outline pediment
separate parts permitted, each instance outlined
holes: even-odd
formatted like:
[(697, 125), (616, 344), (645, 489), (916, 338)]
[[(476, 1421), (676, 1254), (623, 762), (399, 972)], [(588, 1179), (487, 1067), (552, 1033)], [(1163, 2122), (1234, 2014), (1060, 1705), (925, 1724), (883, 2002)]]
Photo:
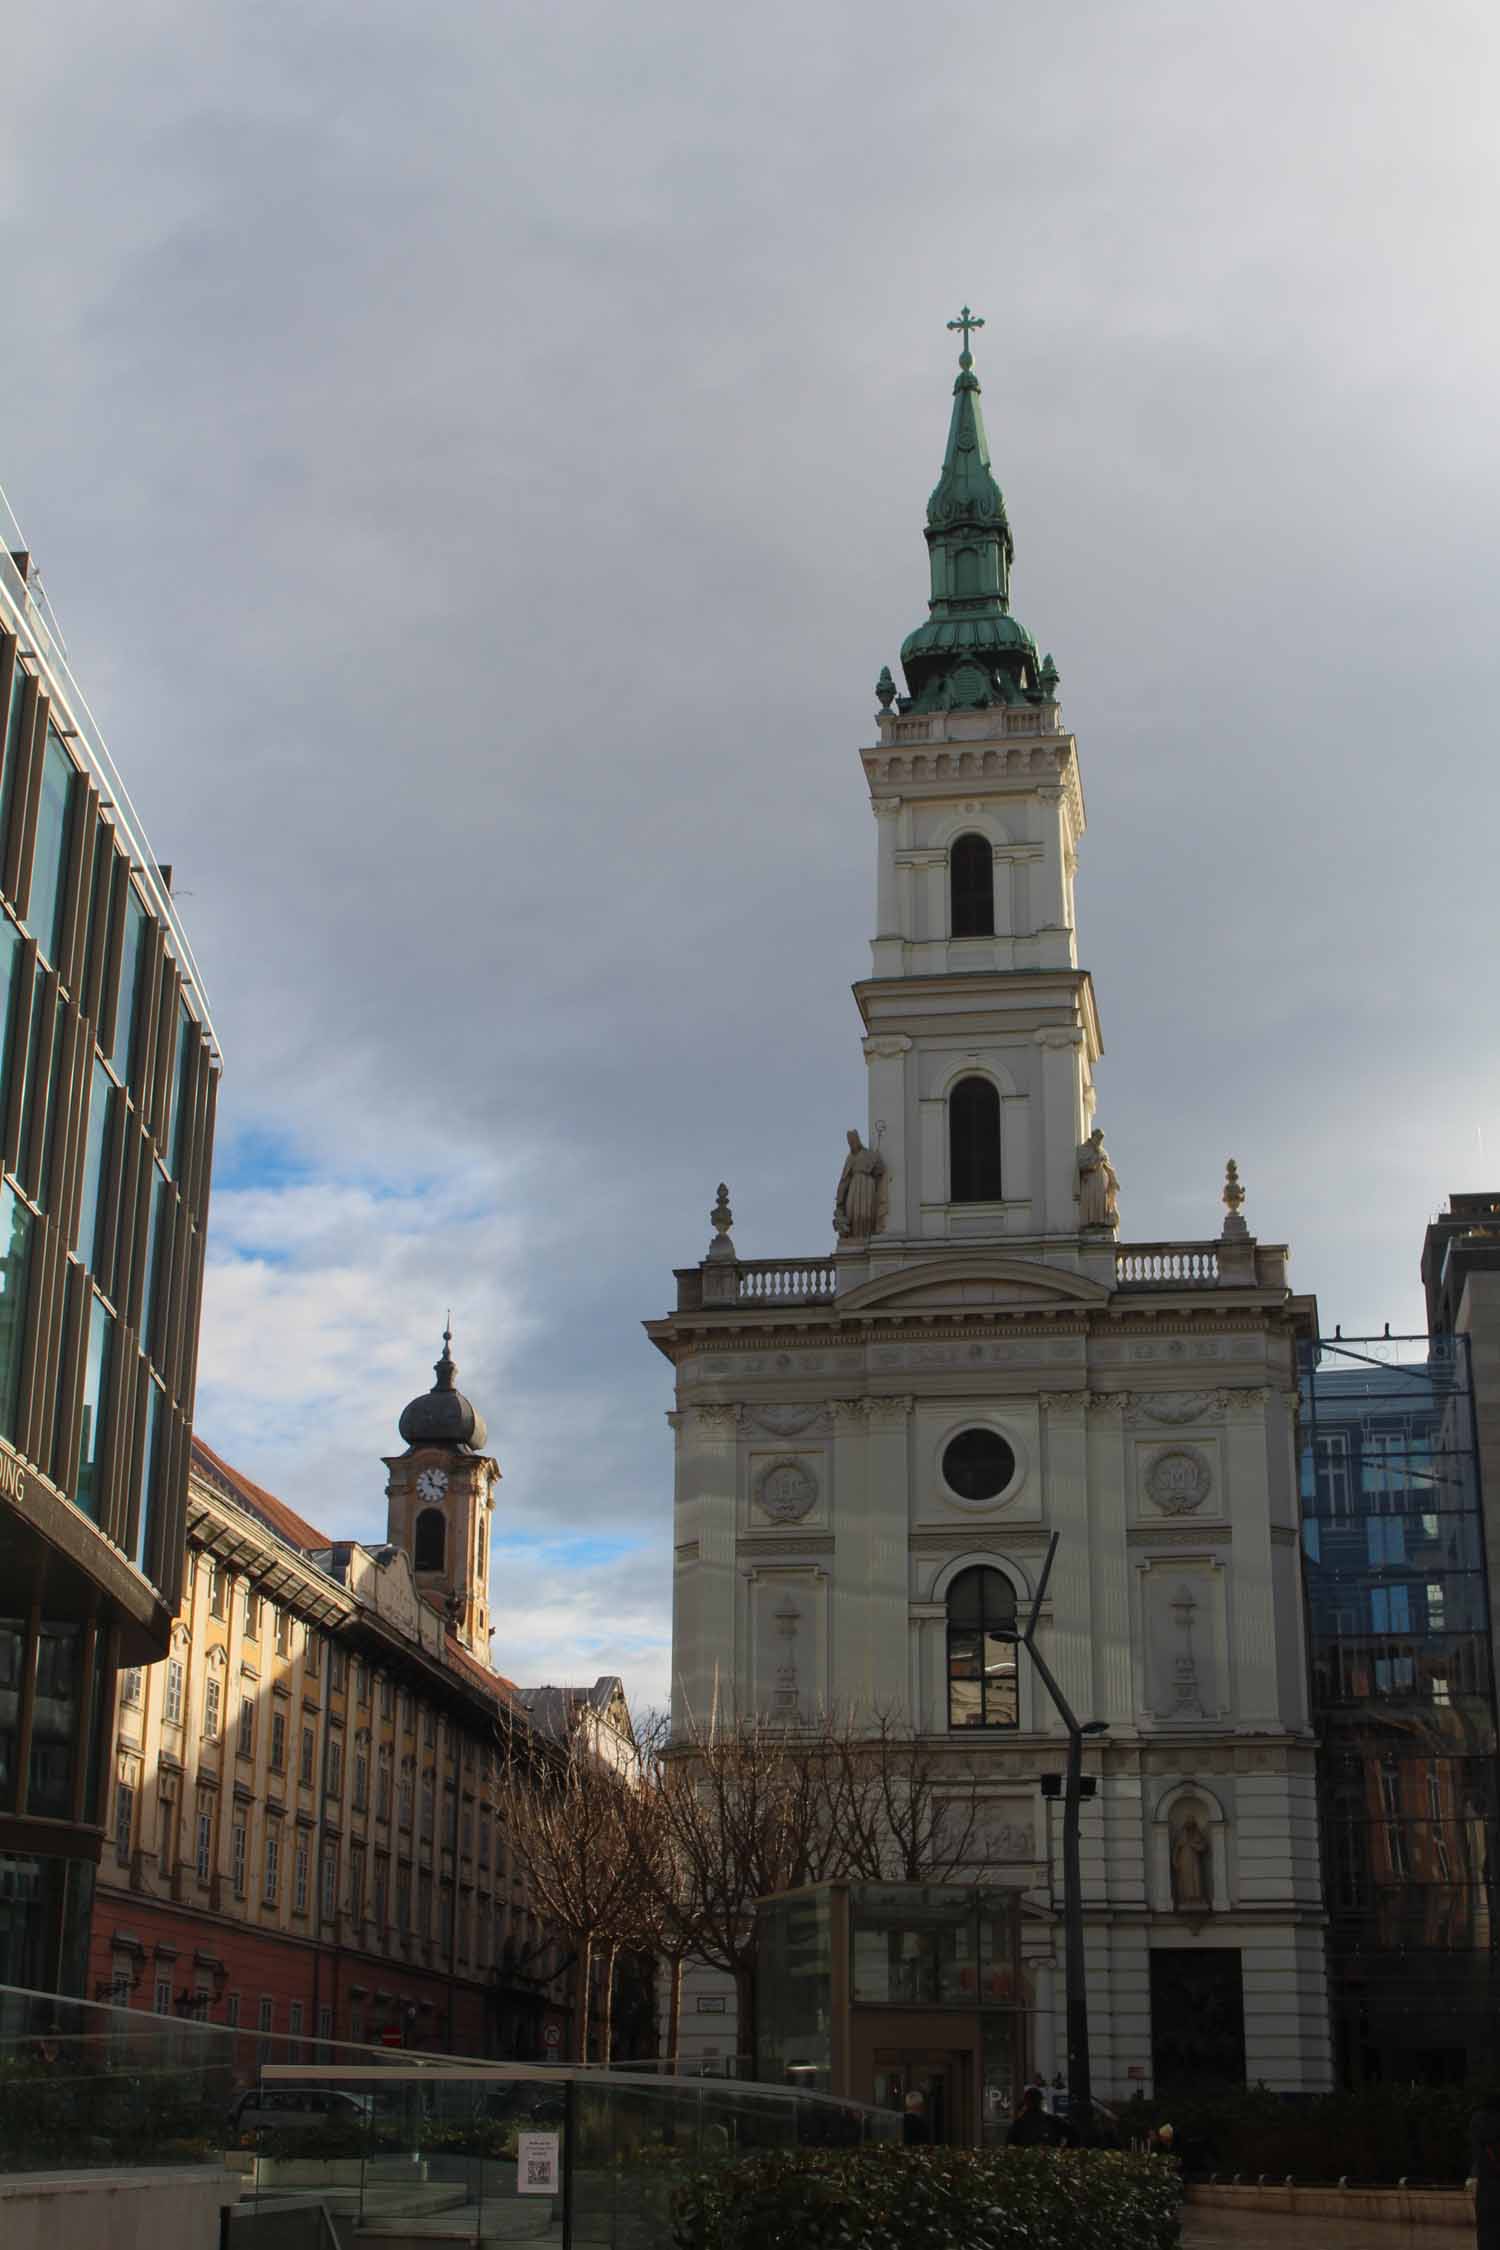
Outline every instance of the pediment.
[(980, 1260), (948, 1257), (929, 1260), (866, 1282), (837, 1300), (840, 1313), (874, 1310), (924, 1313), (1003, 1309), (1032, 1310), (1071, 1308), (1107, 1304), (1111, 1293), (1108, 1287), (1091, 1279), (1033, 1260), (989, 1255)]

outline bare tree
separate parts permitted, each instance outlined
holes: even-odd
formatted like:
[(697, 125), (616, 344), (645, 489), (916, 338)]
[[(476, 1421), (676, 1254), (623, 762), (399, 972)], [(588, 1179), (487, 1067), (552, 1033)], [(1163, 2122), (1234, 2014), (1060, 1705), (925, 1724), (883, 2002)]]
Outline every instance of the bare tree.
[(828, 1746), (843, 1770), (838, 1796), (846, 1875), (865, 1880), (941, 1883), (984, 1856), (983, 1795), (969, 1760), (958, 1761), (946, 1744), (940, 1749), (920, 1738), (898, 1715), (880, 1709), (866, 1720), (857, 1714), (827, 1730)]
[(692, 1724), (669, 1739), (664, 1721), (641, 1731), (646, 1750), (630, 1848), (643, 1896), (650, 1900), (655, 1949), (672, 1965), (667, 2051), (675, 2053), (682, 1961), (694, 1956), (730, 1974), (736, 1986), (741, 2054), (754, 2054), (756, 2027), (756, 1905), (759, 1900), (833, 1879), (916, 1881), (947, 1879), (983, 1853), (979, 1817), (982, 1801), (970, 1767), (925, 1744), (889, 1712), (871, 1716), (826, 1714), (794, 1728), (759, 1717)]
[(572, 1944), (577, 1966), (575, 2060), (588, 2061), (591, 2001), (596, 1962), (603, 1964), (602, 2059), (608, 2062), (615, 1963), (622, 1947), (648, 1943), (648, 1928), (636, 1882), (626, 1782), (578, 1740), (541, 1770), (511, 1765), (502, 1784), (501, 1811), (511, 1845), (526, 1872), (538, 1911)]

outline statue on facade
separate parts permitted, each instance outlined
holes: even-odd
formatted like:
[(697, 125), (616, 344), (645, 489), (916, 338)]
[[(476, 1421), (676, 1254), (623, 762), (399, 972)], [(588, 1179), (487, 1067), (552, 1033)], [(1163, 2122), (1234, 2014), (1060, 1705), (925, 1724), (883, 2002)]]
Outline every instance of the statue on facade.
[(1171, 1884), (1174, 1907), (1179, 1911), (1204, 1913), (1210, 1910), (1212, 1902), (1211, 1847), (1209, 1836), (1195, 1808), (1189, 1807), (1181, 1822), (1173, 1827), (1170, 1846)]
[(867, 1239), (879, 1229), (883, 1215), (883, 1190), (886, 1168), (879, 1151), (864, 1145), (856, 1128), (848, 1131), (848, 1151), (837, 1186), (833, 1224), (836, 1235), (847, 1241)]
[(1116, 1229), (1119, 1223), (1118, 1204), (1119, 1180), (1104, 1144), (1102, 1129), (1096, 1127), (1078, 1151), (1080, 1225), (1084, 1228), (1096, 1227)]

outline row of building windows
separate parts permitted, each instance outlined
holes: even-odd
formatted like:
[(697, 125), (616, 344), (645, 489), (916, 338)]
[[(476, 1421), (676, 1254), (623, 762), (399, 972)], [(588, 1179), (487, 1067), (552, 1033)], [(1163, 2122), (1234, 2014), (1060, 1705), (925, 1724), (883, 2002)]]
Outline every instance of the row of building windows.
[[(165, 1668), (162, 1720), (165, 1725), (180, 1727), (185, 1721), (186, 1667), (181, 1659), (173, 1657)], [(369, 1808), (370, 1735), (364, 1730), (355, 1736), (352, 1766), (352, 1808), (359, 1812)], [(222, 1684), (211, 1672), (205, 1681), (201, 1730), (206, 1740), (217, 1741), (221, 1734)], [(235, 1754), (249, 1760), (255, 1754), (255, 1695), (247, 1690), (240, 1695)], [(379, 1818), (389, 1819), (392, 1799), (392, 1751), (383, 1743), (377, 1749), (375, 1806)], [(289, 1722), (286, 1712), (272, 1710), (268, 1763), (275, 1774), (287, 1771)], [(323, 1794), (334, 1797), (342, 1796), (344, 1747), (339, 1733), (329, 1735)], [(298, 1778), (301, 1786), (314, 1786), (317, 1736), (312, 1725), (301, 1727)], [(414, 1798), (414, 1762), (409, 1756), (401, 1762), (400, 1824), (412, 1826)], [(433, 1834), (435, 1773), (429, 1768), (421, 1787), (421, 1830), (426, 1837)], [(127, 1708), (141, 1706), (142, 1673), (133, 1667), (123, 1675), (122, 1704)], [(428, 1711), (424, 1716), (433, 1722), (427, 1740), (435, 1744), (435, 1715)]]
[[(373, 1855), (373, 1883), (369, 1879), (367, 1846), (356, 1842), (348, 1848), (348, 1891), (342, 1910), (359, 1925), (369, 1919), (377, 1930), (429, 1939), (432, 1934), (433, 1877), (419, 1868), (414, 1891), (410, 1862), (397, 1860), (394, 1892), (395, 1918), (389, 1918), (391, 1856), (378, 1852)], [(284, 1842), (278, 1824), (269, 1826), (262, 1850), (260, 1903), (268, 1909), (280, 1904)], [(118, 1862), (128, 1866), (133, 1852), (137, 1794), (132, 1784), (120, 1783), (116, 1791), (114, 1845)], [(213, 1807), (203, 1806), (196, 1815), (193, 1839), (193, 1866), (199, 1880), (208, 1884), (215, 1868), (216, 1819)], [(332, 1921), (340, 1911), (339, 1884), (341, 1857), (338, 1845), (329, 1843), (322, 1850), (319, 1898), (321, 1918)], [(308, 1912), (313, 1848), (307, 1836), (298, 1834), (292, 1853), (292, 1911), (299, 1916)], [(248, 1824), (238, 1820), (230, 1828), (230, 1882), (236, 1898), (248, 1896)], [(168, 1870), (176, 1817), (176, 1799), (164, 1792), (159, 1801), (162, 1864)], [(453, 1888), (445, 1884), (437, 1887), (441, 1940), (446, 1947), (452, 1936)], [(464, 1905), (462, 1958), (468, 1958), (467, 1929), (468, 1904)]]
[[(397, 1721), (401, 1733), (414, 1734), (420, 1729), (425, 1745), (436, 1745), (439, 1722), (434, 1706), (419, 1703), (410, 1689), (398, 1690), (391, 1674), (378, 1672), (360, 1657), (349, 1658), (337, 1643), (329, 1643), (329, 1685), (334, 1694), (350, 1693), (357, 1707), (371, 1707), (377, 1700), (381, 1719)], [(294, 1644), (296, 1624), (292, 1610), (267, 1602), (252, 1584), (245, 1585), (242, 1596), (243, 1639), (260, 1644), (267, 1614), (271, 1616), (274, 1653), (288, 1659), (298, 1652)], [(209, 1558), (207, 1566), (207, 1606), (211, 1618), (227, 1623), (235, 1597), (236, 1577), (218, 1558)], [(322, 1674), (322, 1637), (311, 1629), (303, 1629), (300, 1648), (305, 1682), (319, 1680)]]
[(186, 1408), (191, 1397), (214, 1082), (209, 1046), (91, 777), (74, 763), (61, 725), (13, 635), (0, 632), (0, 1240), (0, 1432), (174, 1598), (181, 1546), (163, 1531), (163, 1502), (177, 1506), (186, 1468)]

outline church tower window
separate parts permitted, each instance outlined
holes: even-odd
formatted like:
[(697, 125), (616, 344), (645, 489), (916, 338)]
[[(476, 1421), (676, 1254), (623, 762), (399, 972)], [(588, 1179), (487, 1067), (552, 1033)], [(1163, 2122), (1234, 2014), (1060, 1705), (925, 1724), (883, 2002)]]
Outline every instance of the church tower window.
[(966, 1076), (954, 1087), (949, 1100), (950, 1200), (954, 1202), (997, 1202), (1001, 1196), (1000, 1100), (996, 1087), (987, 1079)]
[(947, 1595), (947, 1656), (950, 1729), (985, 1728), (1016, 1728), (1019, 1724), (1016, 1640), (1016, 1599), (1014, 1589), (999, 1570), (977, 1565), (958, 1573)]
[(959, 938), (992, 938), (994, 934), (994, 854), (989, 837), (966, 836), (957, 838), (949, 856), (949, 887), (954, 908), (954, 937)]
[(956, 838), (950, 852), (951, 918), (952, 935), (956, 938), (988, 937), (994, 935), (994, 863), (992, 846), (986, 837), (971, 832)]
[(442, 1514), (434, 1509), (424, 1509), (418, 1514), (414, 1528), (413, 1565), (417, 1572), (435, 1571), (440, 1573), (445, 1567), (446, 1529)]

